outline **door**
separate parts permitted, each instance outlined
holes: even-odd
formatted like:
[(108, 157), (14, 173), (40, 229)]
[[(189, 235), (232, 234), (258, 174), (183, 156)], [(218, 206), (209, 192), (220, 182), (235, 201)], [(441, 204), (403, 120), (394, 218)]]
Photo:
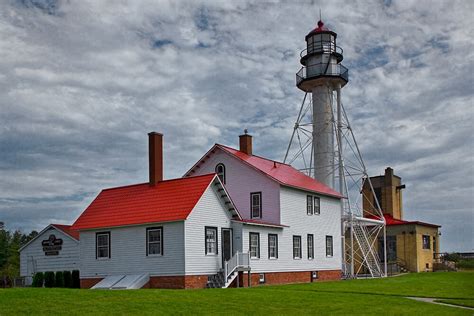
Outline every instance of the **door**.
[(227, 261), (231, 258), (233, 253), (232, 248), (232, 229), (227, 228), (223, 228), (222, 231), (222, 259), (223, 267), (226, 260)]

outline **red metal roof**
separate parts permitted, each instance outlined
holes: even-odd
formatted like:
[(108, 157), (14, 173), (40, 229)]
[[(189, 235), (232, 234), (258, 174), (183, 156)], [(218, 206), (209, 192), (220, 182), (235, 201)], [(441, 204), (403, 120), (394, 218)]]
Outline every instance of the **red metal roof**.
[(77, 240), (79, 240), (79, 232), (76, 230), (72, 229), (72, 227), (71, 225), (55, 224), (50, 224), (54, 227), (68, 235)]
[(324, 27), (324, 24), (320, 19), (317, 24), (317, 26), (313, 31), (312, 29), (311, 33), (317, 33), (321, 32), (330, 31), (325, 25)]
[[(439, 225), (433, 224), (417, 221), (409, 221), (398, 219), (393, 218), (393, 216), (389, 214), (383, 214), (384, 218), (385, 218), (386, 226), (404, 225), (411, 224), (426, 226), (433, 227), (442, 227)], [(367, 216), (368, 218), (379, 219), (378, 217), (374, 216)]]
[(281, 184), (315, 192), (339, 198), (343, 197), (338, 192), (306, 175), (292, 167), (291, 165), (285, 164), (257, 156), (253, 155), (248, 155), (238, 150), (223, 145), (217, 144), (215, 145), (253, 167), (261, 171)]
[(78, 230), (122, 226), (185, 220), (188, 216), (204, 192), (211, 182), (217, 176), (214, 174), (204, 175), (163, 181), (152, 187), (148, 182), (146, 183), (114, 188), (103, 190), (79, 217), (73, 225), (74, 229)]

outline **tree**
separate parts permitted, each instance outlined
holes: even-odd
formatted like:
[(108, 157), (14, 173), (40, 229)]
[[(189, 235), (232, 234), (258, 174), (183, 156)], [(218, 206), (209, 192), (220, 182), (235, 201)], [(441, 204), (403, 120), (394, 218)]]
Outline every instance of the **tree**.
[(39, 234), (37, 231), (33, 231), (26, 235), (22, 233), (18, 230), (12, 233), (4, 229), (0, 229), (0, 282), (5, 286), (12, 283), (13, 279), (19, 276), (20, 268), (20, 258), (19, 249), (28, 242)]
[(11, 236), (10, 232), (2, 229), (1, 231), (0, 229), (0, 271), (2, 270), (7, 261), (8, 257), (8, 252)]

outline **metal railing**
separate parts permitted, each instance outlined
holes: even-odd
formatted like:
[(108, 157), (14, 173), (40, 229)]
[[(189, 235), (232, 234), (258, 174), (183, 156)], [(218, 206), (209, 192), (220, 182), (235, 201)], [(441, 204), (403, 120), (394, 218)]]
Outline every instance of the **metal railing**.
[(341, 64), (323, 63), (315, 64), (306, 66), (308, 67), (303, 67), (297, 72), (296, 77), (296, 84), (299, 85), (303, 80), (312, 78), (320, 76), (331, 76), (340, 77), (346, 81), (348, 81), (348, 69)]
[(244, 267), (249, 267), (250, 263), (250, 257), (249, 253), (242, 253), (238, 251), (237, 251), (232, 258), (231, 258), (227, 261), (225, 261), (224, 270), (225, 280), (226, 282), (228, 278), (237, 268)]
[(319, 54), (324, 53), (329, 54), (334, 53), (338, 54), (343, 55), (343, 49), (335, 44), (334, 42), (330, 41), (318, 41), (311, 44), (307, 45), (307, 48), (306, 48), (300, 52), (300, 57), (302, 58), (308, 54), (319, 53)]

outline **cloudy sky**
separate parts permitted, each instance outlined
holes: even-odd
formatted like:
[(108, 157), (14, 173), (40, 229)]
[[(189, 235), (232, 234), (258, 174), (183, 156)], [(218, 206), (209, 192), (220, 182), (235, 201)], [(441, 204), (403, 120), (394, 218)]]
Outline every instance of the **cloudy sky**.
[(344, 63), (350, 70), (350, 82), (343, 90), (343, 99), (371, 175), (380, 175), (390, 165), (405, 183), (404, 204), (406, 218), (442, 224), (441, 247), (443, 251), (468, 251), (473, 249), (474, 177), (473, 78), (474, 2), (470, 1), (283, 1), (140, 1), (6, 0), (0, 2), (0, 221), (4, 221), (8, 229), (39, 230), (50, 222), (72, 223), (102, 188), (148, 181), (147, 132), (155, 130), (165, 134), (165, 178), (179, 177), (216, 142), (236, 147), (239, 134), (247, 127), (254, 138), (254, 153), (282, 161), (303, 94), (295, 86), (295, 74), (299, 69), (299, 52), (305, 46), (304, 37), (317, 23), (320, 7), (326, 24), (338, 33), (338, 44), (344, 48)]

